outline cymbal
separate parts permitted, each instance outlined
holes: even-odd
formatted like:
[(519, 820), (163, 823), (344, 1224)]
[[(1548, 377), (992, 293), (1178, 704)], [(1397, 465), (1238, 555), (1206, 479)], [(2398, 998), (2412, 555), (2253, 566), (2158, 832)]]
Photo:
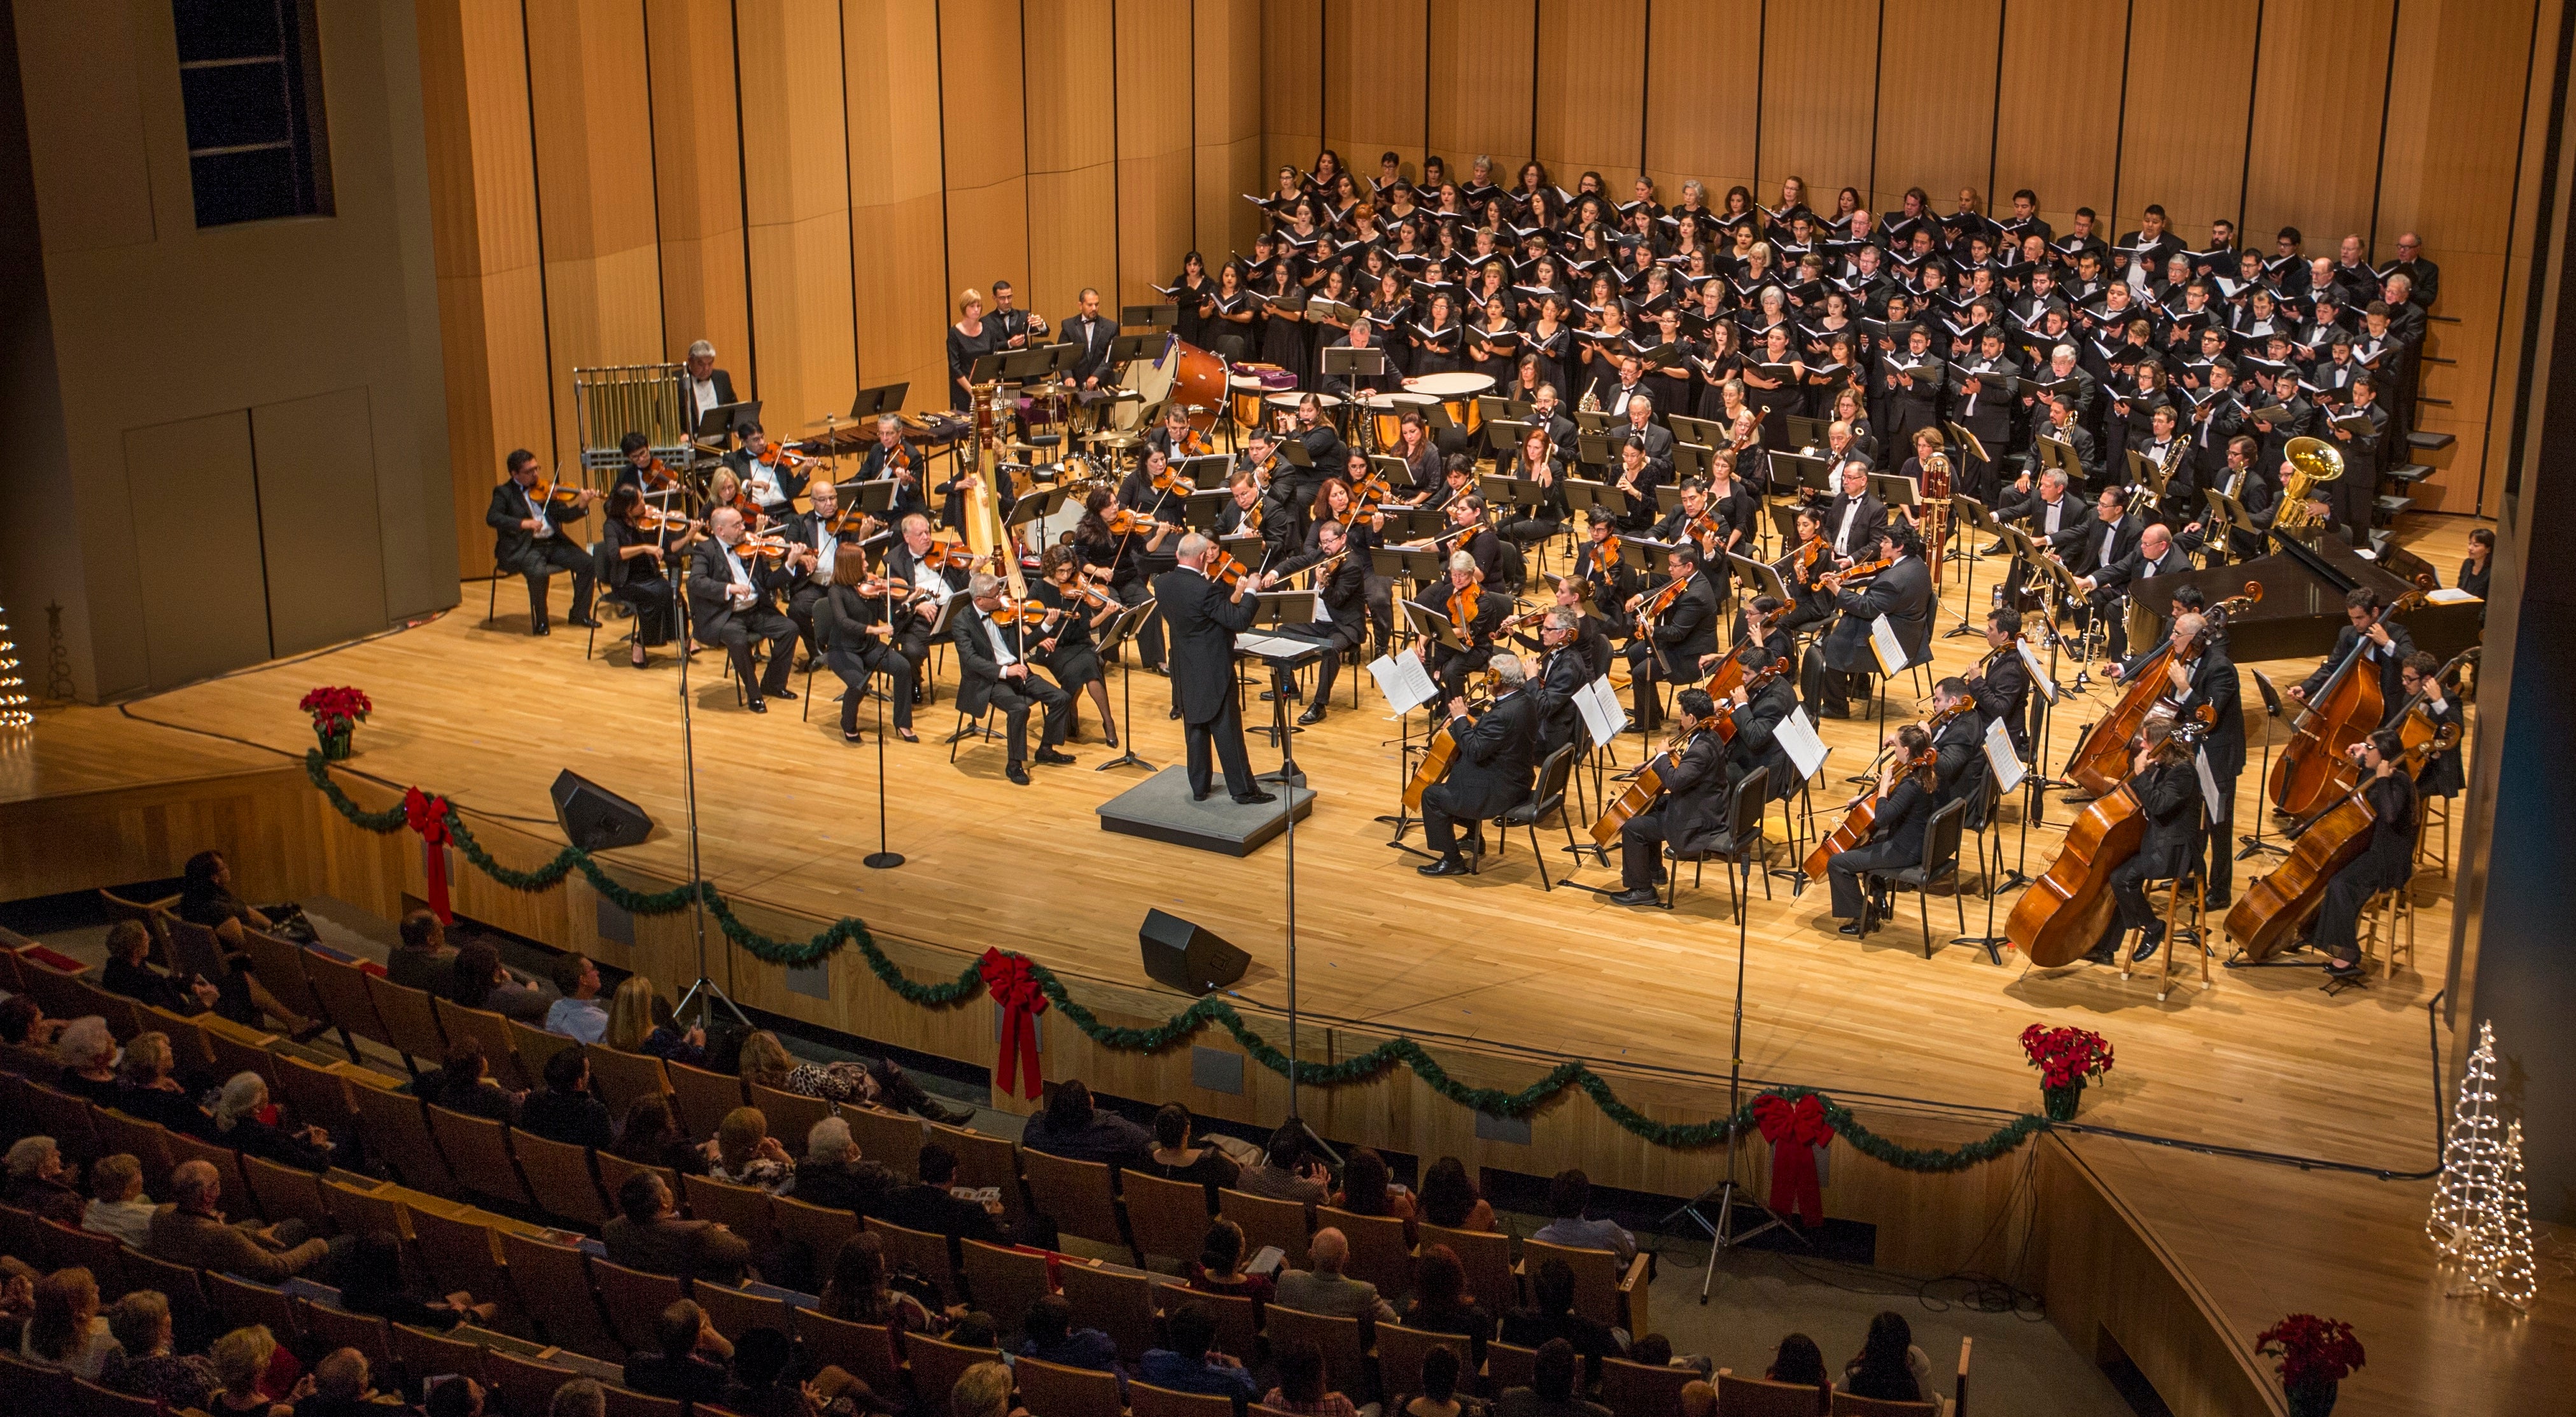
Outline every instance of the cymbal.
[(1096, 446), (1115, 448), (1126, 448), (1135, 446), (1143, 441), (1141, 435), (1131, 432), (1089, 434), (1088, 440)]

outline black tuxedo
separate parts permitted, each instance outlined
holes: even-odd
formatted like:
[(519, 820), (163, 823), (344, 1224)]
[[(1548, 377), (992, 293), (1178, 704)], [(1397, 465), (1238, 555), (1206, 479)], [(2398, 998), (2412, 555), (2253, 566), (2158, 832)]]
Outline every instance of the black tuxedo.
[(2146, 821), (2144, 840), (2135, 855), (2112, 870), (2109, 880), (2116, 909), (2095, 949), (2103, 954), (2115, 949), (2127, 928), (2147, 930), (2149, 938), (2158, 938), (2162, 929), (2143, 890), (2143, 881), (2170, 878), (2186, 870), (2200, 839), (2200, 814), (2203, 804), (2196, 768), (2188, 764), (2151, 765), (2125, 784), (2136, 797)]
[[(2322, 692), (2334, 669), (2355, 653), (2367, 648), (2380, 675), (2385, 713), (2383, 724), (2400, 710), (2406, 698), (2402, 690), (2401, 670), (2404, 660), (2415, 651), (2415, 644), (2405, 627), (2392, 619), (2384, 622), (2391, 641), (2389, 648), (2381, 648), (2347, 623), (2339, 632), (2334, 648), (2321, 664), (2300, 686), (2311, 702)], [(2372, 665), (2358, 666), (2354, 672), (2366, 672)]]
[(1540, 700), (1525, 688), (1504, 691), (1481, 715), (1453, 717), (1447, 726), (1458, 748), (1446, 776), (1423, 793), (1423, 819), (1426, 844), (1445, 859), (1457, 854), (1456, 823), (1478, 824), (1524, 802), (1530, 794), (1537, 753)]
[[(1329, 571), (1322, 574), (1315, 588), (1324, 618), (1281, 628), (1286, 632), (1318, 640), (1329, 647), (1321, 660), (1311, 704), (1319, 708), (1329, 702), (1345, 651), (1363, 642), (1368, 626), (1367, 584), (1370, 566), (1364, 550), (1353, 546)], [(1275, 568), (1282, 577), (1320, 562), (1325, 558), (1319, 550), (1307, 550), (1282, 559)]]
[(1945, 806), (1954, 801), (1967, 801), (1968, 825), (1976, 825), (1982, 818), (1989, 769), (1983, 752), (1983, 717), (1971, 710), (1944, 724), (1934, 739), (1935, 765), (1935, 807)]
[[(1660, 485), (1672, 482), (1676, 441), (1670, 429), (1650, 420), (1642, 431), (1623, 421), (1613, 425), (1606, 436), (1611, 460), (1610, 481), (1617, 481), (1621, 450), (1631, 441), (1637, 441), (1643, 446), (1652, 483)], [(1648, 482), (1650, 478), (1640, 477), (1641, 484)]]
[(997, 709), (1007, 717), (1008, 762), (1015, 767), (1027, 761), (1027, 718), (1031, 705), (1043, 706), (1045, 714), (1040, 751), (1055, 749), (1070, 732), (1073, 708), (1070, 694), (1032, 672), (1016, 678), (1004, 678), (1005, 661), (992, 640), (995, 631), (1013, 659), (1026, 666), (1034, 640), (1025, 626), (1004, 626), (991, 621), (971, 602), (959, 606), (951, 617), (950, 639), (959, 663), (958, 708), (972, 718)]
[(695, 381), (684, 377), (683, 400), (689, 404), (688, 432), (693, 435), (697, 432), (699, 420), (710, 408), (734, 404), (740, 402), (728, 371), (721, 369), (710, 370), (709, 381), (714, 398), (712, 403), (701, 405), (695, 392)]
[(1578, 740), (1585, 728), (1575, 701), (1577, 694), (1597, 677), (1586, 658), (1579, 638), (1546, 655), (1541, 678), (1534, 689), (1540, 708), (1538, 755), (1542, 760), (1557, 749)]
[(1735, 731), (1727, 754), (1727, 773), (1730, 784), (1741, 781), (1757, 768), (1769, 768), (1768, 795), (1775, 800), (1794, 795), (1802, 781), (1785, 748), (1778, 743), (1775, 730), (1796, 708), (1798, 702), (1788, 674), (1783, 672), (1754, 694), (1746, 705), (1729, 710)]
[(1653, 622), (1651, 632), (1628, 645), (1624, 653), (1631, 667), (1633, 715), (1641, 732), (1654, 733), (1660, 724), (1661, 705), (1656, 686), (1658, 681), (1682, 685), (1694, 683), (1703, 677), (1699, 657), (1717, 652), (1718, 609), (1715, 585), (1706, 574), (1695, 573), (1662, 616)]
[(2100, 580), (2137, 549), (2144, 530), (2142, 519), (2124, 514), (2117, 523), (2107, 525), (2096, 519), (2087, 527), (2073, 554), (2064, 556), (2070, 570), (2081, 576), (2090, 576)]
[[(912, 665), (915, 684), (926, 688), (921, 671), (928, 660), (932, 628), (937, 616), (937, 605), (924, 597), (916, 607), (907, 608), (899, 604), (895, 612), (895, 646)], [(897, 541), (885, 558), (885, 573), (909, 587), (914, 597), (919, 597), (929, 581), (935, 581), (953, 595), (962, 594), (969, 584), (969, 573), (961, 569), (948, 569), (926, 576), (908, 545)]]
[(2024, 714), (2031, 688), (2028, 670), (2016, 648), (1999, 653), (1990, 652), (1978, 674), (1966, 680), (1983, 722), (2003, 721), (2017, 753), (2028, 754), (2028, 735)]
[[(532, 630), (542, 630), (548, 625), (547, 584), (555, 570), (570, 571), (574, 576), (573, 620), (588, 619), (595, 582), (592, 554), (565, 529), (587, 518), (586, 504), (536, 506), (531, 494), (511, 479), (495, 487), (486, 521), (495, 531), (494, 559), (497, 572), (521, 574), (527, 584)], [(520, 523), (540, 516), (553, 531), (542, 538)]]
[(1210, 752), (1221, 760), (1229, 794), (1240, 799), (1257, 790), (1245, 746), (1233, 670), (1233, 637), (1251, 626), (1257, 605), (1248, 593), (1237, 601), (1230, 590), (1187, 566), (1155, 577), (1152, 587), (1169, 637), (1171, 680), (1184, 723), (1190, 787), (1201, 798), (1211, 790)]
[[(1355, 376), (1339, 374), (1321, 375), (1318, 392), (1353, 400), (1355, 392), (1363, 398), (1368, 393), (1394, 388), (1399, 377), (1397, 359), (1387, 345), (1373, 336), (1366, 348), (1387, 350), (1387, 373), (1380, 375)], [(1326, 343), (1321, 349), (1353, 348), (1345, 334)], [(1354, 410), (1352, 417), (1364, 416), (1366, 410)], [(1323, 358), (1319, 349), (1318, 362), (1320, 367)]]
[[(755, 461), (745, 450), (737, 449), (724, 457), (724, 464), (733, 471), (743, 487), (743, 491), (773, 516), (784, 517), (791, 513), (793, 499), (804, 491), (809, 477), (787, 463), (783, 455), (769, 463), (759, 465), (758, 474), (754, 472)], [(775, 498), (762, 499), (751, 488), (756, 475), (773, 483), (779, 493)]]
[[(774, 603), (779, 574), (755, 560), (741, 563), (754, 595), (749, 605), (736, 609), (728, 589), (736, 583), (726, 547), (712, 538), (694, 548), (688, 581), (688, 593), (694, 636), (699, 642), (724, 646), (750, 706), (761, 704), (764, 696), (784, 693), (792, 666), (797, 627)], [(765, 676), (755, 681), (750, 646), (755, 638), (769, 641), (769, 660)]]
[[(1877, 557), (1877, 540), (1887, 521), (1887, 509), (1874, 494), (1864, 491), (1857, 500), (1837, 492), (1825, 504), (1825, 520), (1821, 529), (1835, 553), (1859, 562), (1873, 560)], [(1856, 500), (1858, 511), (1850, 515), (1847, 532), (1845, 517)]]
[(1877, 616), (1886, 615), (1909, 661), (1920, 659), (1929, 640), (1933, 602), (1927, 565), (1918, 557), (1908, 556), (1876, 575), (1865, 586), (1846, 588), (1836, 600), (1842, 615), (1806, 666), (1806, 698), (1831, 716), (1843, 708), (1851, 695), (1867, 697), (1870, 676), (1879, 669), (1870, 645), (1870, 629)]
[[(909, 485), (899, 486), (887, 513), (880, 518), (899, 530), (901, 518), (908, 514), (930, 515), (930, 508), (924, 494), (923, 472), (928, 462), (923, 448), (907, 440), (901, 440), (900, 445), (908, 460), (906, 470), (913, 479)], [(871, 444), (861, 463), (855, 482), (885, 481), (894, 476), (894, 469), (889, 467), (893, 454), (881, 444)]]
[(1734, 777), (1727, 769), (1725, 750), (1716, 733), (1704, 730), (1694, 733), (1677, 758), (1667, 759), (1661, 773), (1666, 794), (1648, 811), (1631, 818), (1621, 829), (1623, 887), (1637, 889), (1653, 887), (1662, 871), (1661, 853), (1667, 841), (1680, 850), (1691, 850), (1726, 829), (1726, 805)]
[(1834, 918), (1857, 919), (1862, 911), (1862, 893), (1858, 877), (1865, 872), (1891, 871), (1921, 864), (1930, 817), (1935, 809), (1932, 795), (1914, 775), (1908, 775), (1880, 802), (1870, 839), (1859, 847), (1829, 856), (1827, 872)]
[(1104, 316), (1087, 317), (1078, 314), (1062, 321), (1058, 328), (1060, 341), (1078, 346), (1081, 351), (1072, 370), (1076, 382), (1109, 376), (1108, 357), (1110, 348), (1118, 333), (1118, 325)]

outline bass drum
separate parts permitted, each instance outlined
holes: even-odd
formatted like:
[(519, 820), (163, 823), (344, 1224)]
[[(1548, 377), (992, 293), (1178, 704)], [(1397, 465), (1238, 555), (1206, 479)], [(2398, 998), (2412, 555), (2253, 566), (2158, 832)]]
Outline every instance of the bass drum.
[(1412, 391), (1430, 396), (1442, 404), (1450, 421), (1472, 437), (1481, 428), (1481, 411), (1476, 399), (1495, 390), (1496, 382), (1490, 375), (1467, 372), (1424, 374), (1411, 380), (1408, 386)]
[(1212, 431), (1219, 414), (1227, 405), (1229, 391), (1226, 365), (1217, 355), (1173, 337), (1155, 368), (1169, 371), (1165, 393), (1172, 404), (1191, 409), (1190, 425), (1202, 431)]

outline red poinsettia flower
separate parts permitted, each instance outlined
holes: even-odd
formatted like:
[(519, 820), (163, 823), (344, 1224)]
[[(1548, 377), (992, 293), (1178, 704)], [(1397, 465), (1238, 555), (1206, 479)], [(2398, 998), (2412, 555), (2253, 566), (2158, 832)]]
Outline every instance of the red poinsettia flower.
[(2051, 1029), (2033, 1023), (2019, 1036), (2029, 1062), (2042, 1071), (2044, 1088), (2059, 1088), (2106, 1073), (2113, 1065), (2113, 1047), (2097, 1033), (2071, 1026)]
[(347, 686), (330, 686), (312, 689), (299, 702), (299, 708), (311, 715), (316, 729), (326, 733), (348, 731), (357, 722), (366, 719), (372, 709), (371, 701), (362, 690)]
[(2258, 1353), (2280, 1358), (2277, 1370), (2286, 1388), (2338, 1382), (2365, 1363), (2364, 1351), (2348, 1322), (2301, 1313), (2287, 1316), (2257, 1336)]

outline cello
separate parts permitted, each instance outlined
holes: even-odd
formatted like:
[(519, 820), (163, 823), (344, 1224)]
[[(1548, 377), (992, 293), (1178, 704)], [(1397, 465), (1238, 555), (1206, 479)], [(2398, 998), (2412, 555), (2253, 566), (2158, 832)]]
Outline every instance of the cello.
[[(2100, 720), (2089, 727), (2077, 745), (2067, 765), (2068, 776), (2097, 798), (2110, 794), (2129, 769), (2129, 744), (2149, 725), (2158, 706), (2167, 703), (2167, 666), (2172, 662), (2173, 646), (2169, 639), (2137, 664), (2118, 703)], [(2248, 580), (2242, 594), (2222, 601), (2208, 610), (2209, 622), (2202, 643), (2224, 626), (2226, 619), (2258, 603), (2264, 591), (2259, 583)]]
[(1664, 792), (1663, 773), (1687, 747), (1690, 740), (1700, 729), (1700, 725), (1692, 723), (1679, 729), (1657, 754), (1635, 771), (1619, 795), (1610, 801), (1589, 829), (1593, 842), (1605, 853), (1608, 846), (1618, 839), (1627, 822), (1649, 810)]
[[(1425, 746), (1422, 758), (1403, 792), (1403, 807), (1409, 813), (1419, 813), (1424, 795), (1428, 788), (1444, 779), (1458, 752), (1458, 744), (1450, 721), (1444, 721)], [(1472, 718), (1490, 704), (1490, 698), (1484, 694), (1484, 682), (1481, 676), (1468, 705), (1468, 713)]]
[[(2143, 843), (2147, 817), (2126, 777), (2085, 806), (2067, 830), (2058, 856), (2026, 890), (2007, 920), (2006, 939), (2037, 967), (2050, 968), (2066, 965), (2084, 956), (2099, 941), (2116, 908), (2109, 881), (2112, 871), (2135, 855)], [(2204, 723), (2179, 723), (2173, 732), (2192, 742), (2206, 729)]]
[[(2376, 820), (2368, 804), (2363, 778), (2296, 830), (2296, 844), (2279, 869), (2254, 881), (2232, 906), (2223, 924), (2227, 935), (2238, 943), (2247, 961), (2260, 964), (2295, 940), (2321, 907), (2326, 888), (2336, 874), (2364, 851)], [(2447, 751), (2457, 740), (2457, 728), (2448, 724), (2419, 742), (2407, 744), (2399, 770), (2412, 775), (2436, 754)]]
[[(1884, 750), (1868, 771), (1871, 783), (1852, 803), (1842, 822), (1822, 839), (1802, 864), (1802, 880), (1792, 893), (1802, 892), (1805, 885), (1824, 878), (1832, 855), (1858, 848), (1867, 842), (1873, 830), (1881, 798), (1879, 768), (1888, 754)], [(1935, 760), (1935, 750), (1928, 749), (1921, 755), (1906, 759), (1907, 773), (1930, 767)], [(1935, 716), (1932, 732), (1958, 712), (1973, 708), (1972, 702), (1946, 715)]]
[(2294, 816), (2310, 816), (2334, 798), (2338, 772), (2353, 745), (2381, 726), (2386, 710), (2379, 673), (2355, 673), (2371, 643), (2367, 633), (2392, 617), (2410, 612), (2426, 600), (2422, 590), (2409, 590), (2387, 606), (2363, 629), (2354, 649), (2326, 680), (2319, 692), (2308, 697), (2294, 726), (2294, 737), (2273, 764), (2266, 792), (2274, 808)]

